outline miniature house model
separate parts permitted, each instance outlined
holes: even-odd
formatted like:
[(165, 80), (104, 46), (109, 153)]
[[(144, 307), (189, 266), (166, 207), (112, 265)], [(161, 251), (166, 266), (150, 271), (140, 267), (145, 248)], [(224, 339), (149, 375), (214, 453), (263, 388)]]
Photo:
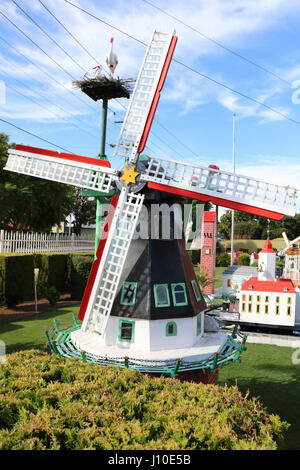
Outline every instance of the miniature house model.
[(289, 279), (279, 278), (275, 278), (275, 264), (276, 254), (273, 249), (270, 241), (268, 238), (259, 254), (258, 273), (258, 277), (252, 277), (245, 282), (241, 288), (239, 309), (241, 322), (250, 323), (261, 323), (266, 325), (275, 324), (279, 326), (294, 326), (296, 319), (296, 291), (293, 282)]
[(222, 294), (233, 294), (239, 296), (240, 291), (245, 281), (252, 277), (256, 277), (258, 272), (258, 268), (251, 266), (243, 266), (233, 265), (223, 270), (222, 280), (223, 278), (222, 285)]

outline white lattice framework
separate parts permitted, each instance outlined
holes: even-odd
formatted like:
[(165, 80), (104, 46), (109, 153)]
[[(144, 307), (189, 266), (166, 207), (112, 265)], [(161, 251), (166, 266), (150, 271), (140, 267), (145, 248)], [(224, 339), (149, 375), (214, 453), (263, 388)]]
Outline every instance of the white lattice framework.
[(126, 188), (122, 189), (105, 245), (101, 260), (93, 287), (82, 327), (83, 331), (89, 330), (98, 332), (103, 335), (113, 304), (131, 241), (134, 234), (144, 199), (144, 195), (129, 193)]
[(174, 32), (174, 29), (167, 33), (155, 31), (149, 44), (147, 49), (126, 114), (117, 143), (114, 155), (117, 155), (123, 158), (128, 159), (132, 162), (136, 161), (138, 149), (148, 115), (157, 87)]
[(295, 212), (294, 208), (296, 203), (297, 194), (297, 190), (289, 186), (283, 186), (263, 181), (259, 179), (201, 166), (155, 157), (151, 157), (145, 173), (141, 175), (141, 179), (146, 181), (158, 183), (167, 186), (223, 199), (237, 203), (256, 206), (268, 210), (288, 215), (294, 216)]
[(21, 150), (10, 149), (8, 159), (4, 169), (21, 174), (38, 177), (52, 181), (68, 184), (85, 189), (91, 189), (103, 192), (108, 193), (111, 188), (112, 182), (117, 179), (118, 171), (98, 164), (96, 158), (94, 164), (77, 161), (75, 155), (73, 159), (62, 158), (39, 154), (34, 153)]

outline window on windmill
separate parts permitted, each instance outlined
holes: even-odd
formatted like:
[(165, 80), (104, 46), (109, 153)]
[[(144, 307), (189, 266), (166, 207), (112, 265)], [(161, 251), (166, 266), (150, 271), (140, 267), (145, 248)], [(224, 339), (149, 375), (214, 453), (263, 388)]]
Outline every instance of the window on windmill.
[(174, 306), (183, 306), (188, 304), (185, 283), (172, 283), (171, 286)]
[(195, 297), (197, 302), (201, 300), (201, 295), (199, 286), (196, 280), (191, 280), (191, 283)]
[(177, 334), (177, 324), (174, 322), (168, 322), (166, 326), (166, 336), (176, 336)]
[(121, 296), (121, 302), (120, 300), (121, 305), (133, 306), (135, 304), (137, 288), (137, 282), (124, 282), (123, 284)]
[(119, 324), (119, 340), (122, 341), (133, 342), (134, 330), (134, 322), (129, 321), (125, 321), (121, 320)]
[(168, 284), (156, 284), (152, 287), (154, 287), (154, 293), (155, 305), (157, 308), (170, 306), (170, 299), (169, 295)]

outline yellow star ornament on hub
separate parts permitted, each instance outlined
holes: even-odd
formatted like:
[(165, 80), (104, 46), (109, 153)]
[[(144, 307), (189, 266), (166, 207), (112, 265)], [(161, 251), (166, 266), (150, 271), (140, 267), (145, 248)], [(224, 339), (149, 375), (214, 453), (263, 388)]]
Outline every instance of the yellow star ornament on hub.
[(124, 180), (127, 187), (130, 183), (136, 183), (136, 177), (137, 177), (139, 173), (135, 171), (135, 169), (133, 165), (132, 167), (128, 169), (126, 168), (123, 169), (123, 175), (120, 179)]

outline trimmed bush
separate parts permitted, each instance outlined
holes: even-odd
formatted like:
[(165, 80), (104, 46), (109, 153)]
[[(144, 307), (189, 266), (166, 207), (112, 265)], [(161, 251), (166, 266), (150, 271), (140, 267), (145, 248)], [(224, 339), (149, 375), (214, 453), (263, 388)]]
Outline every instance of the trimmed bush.
[(198, 265), (200, 263), (201, 259), (201, 250), (189, 250), (189, 254), (191, 258), (193, 265)]
[(4, 305), (6, 303), (5, 290), (5, 286), (6, 268), (5, 258), (4, 256), (0, 256), (0, 305)]
[(226, 267), (230, 266), (231, 260), (230, 256), (226, 253), (220, 253), (220, 254), (216, 256), (216, 267)]
[(58, 301), (60, 297), (60, 293), (54, 286), (50, 286), (52, 287), (47, 288), (46, 293), (46, 297), (49, 302), (51, 306), (55, 306)]
[(94, 258), (94, 256), (89, 254), (84, 255), (71, 255), (70, 258), (71, 267), (70, 280), (70, 288), (71, 298), (74, 300), (81, 300), (83, 295), (88, 278)]
[(39, 275), (38, 288), (38, 294), (43, 297), (49, 287), (54, 286), (58, 290), (63, 293), (65, 293), (69, 291), (70, 273), (69, 261), (70, 255), (68, 254), (36, 254), (35, 257), (35, 267), (40, 269)]
[(3, 276), (1, 284), (3, 289), (1, 297), (8, 306), (13, 306), (24, 300), (28, 300), (34, 297), (34, 282), (33, 271), (34, 273), (33, 255), (13, 254), (15, 255), (6, 255), (0, 258), (4, 258), (1, 263), (2, 267), (1, 271)]
[(250, 264), (250, 255), (247, 253), (243, 253), (238, 256), (237, 263), (240, 266), (249, 266)]
[(244, 397), (236, 386), (231, 387), (186, 383), (167, 378), (154, 378), (131, 370), (85, 363), (74, 359), (57, 357), (35, 350), (30, 350), (7, 355), (7, 363), (0, 367), (0, 450), (86, 450), (91, 449), (108, 450), (112, 449), (125, 450), (194, 450), (274, 450), (289, 426), (276, 415), (269, 414), (257, 398)]
[(7, 305), (11, 306), (27, 300), (34, 300), (34, 268), (39, 268), (38, 287), (38, 297), (46, 297), (47, 289), (52, 286), (61, 293), (69, 293), (71, 290), (73, 299), (81, 300), (92, 263), (93, 259), (93, 255), (89, 254), (48, 254), (6, 254), (0, 255), (0, 305)]

